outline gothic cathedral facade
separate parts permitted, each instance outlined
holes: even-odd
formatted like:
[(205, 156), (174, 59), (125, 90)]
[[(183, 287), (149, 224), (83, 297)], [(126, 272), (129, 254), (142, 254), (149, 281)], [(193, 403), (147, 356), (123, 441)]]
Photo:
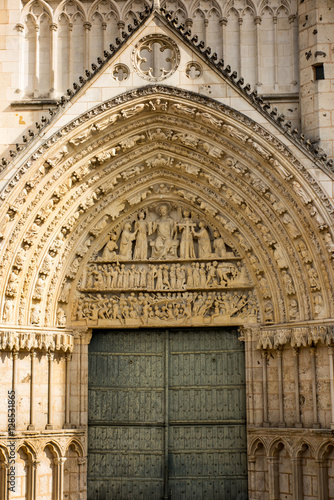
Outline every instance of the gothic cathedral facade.
[(103, 0), (0, 0), (0, 278), (0, 500), (334, 500), (334, 65), (334, 3), (330, 0)]

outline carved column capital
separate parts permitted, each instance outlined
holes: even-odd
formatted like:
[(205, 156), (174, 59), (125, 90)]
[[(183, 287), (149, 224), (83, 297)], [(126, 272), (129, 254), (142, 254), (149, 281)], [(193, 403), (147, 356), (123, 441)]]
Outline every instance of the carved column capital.
[(89, 345), (92, 335), (92, 330), (88, 328), (86, 329), (82, 329), (74, 330), (73, 333), (74, 338), (76, 343), (80, 342), (85, 345)]
[(53, 463), (56, 465), (58, 465), (62, 466), (65, 462), (68, 459), (65, 457), (56, 457), (53, 459)]
[(262, 18), (260, 16), (256, 16), (254, 19), (255, 26), (256, 25), (260, 25), (262, 22)]
[(27, 464), (33, 468), (33, 469), (37, 470), (37, 468), (40, 464), (41, 462), (40, 460), (36, 460), (32, 459), (32, 460), (27, 461)]

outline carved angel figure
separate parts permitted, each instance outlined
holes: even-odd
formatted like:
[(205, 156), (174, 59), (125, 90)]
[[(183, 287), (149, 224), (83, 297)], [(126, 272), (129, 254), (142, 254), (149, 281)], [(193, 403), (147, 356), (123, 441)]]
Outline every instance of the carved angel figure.
[(41, 299), (43, 295), (43, 291), (45, 290), (45, 277), (44, 275), (40, 275), (36, 283), (34, 292), (33, 296), (33, 300), (34, 299), (40, 300)]
[(133, 107), (131, 107), (121, 111), (123, 118), (129, 118), (138, 114), (144, 110), (145, 106), (145, 104), (141, 103), (142, 104), (138, 104)]
[(4, 304), (3, 315), (3, 321), (6, 323), (11, 323), (13, 320), (14, 304), (12, 300), (6, 300)]
[(110, 239), (105, 246), (102, 255), (102, 260), (115, 260), (117, 256), (116, 251), (118, 249), (117, 240), (117, 233), (113, 233), (110, 235)]
[(218, 231), (214, 229), (214, 240), (213, 245), (214, 255), (219, 258), (222, 258), (226, 256), (226, 248), (224, 240), (221, 237)]
[(10, 296), (14, 296), (17, 294), (18, 286), (18, 273), (19, 273), (18, 269), (12, 269), (12, 271), (9, 278), (6, 290), (6, 295)]
[(133, 232), (131, 232), (131, 223), (126, 222), (124, 226), (121, 236), (120, 244), (119, 249), (119, 258), (123, 260), (131, 260), (132, 254), (132, 241), (136, 238), (137, 230), (137, 229)]

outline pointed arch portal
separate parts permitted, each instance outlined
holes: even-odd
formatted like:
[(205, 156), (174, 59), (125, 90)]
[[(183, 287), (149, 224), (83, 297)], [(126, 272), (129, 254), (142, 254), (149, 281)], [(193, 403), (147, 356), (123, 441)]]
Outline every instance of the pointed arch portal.
[[(143, 338), (174, 337), (182, 330), (182, 349), (171, 344), (170, 349), (185, 359), (193, 335), (193, 352), (212, 360), (224, 350), (216, 343), (205, 355), (198, 346), (218, 331), (222, 332), (221, 339), (231, 336), (232, 351), (240, 347), (236, 330), (241, 329), (241, 339), (246, 341), (245, 380), (239, 382), (245, 413), (239, 419), (241, 436), (245, 429), (246, 396), (248, 423), (256, 421), (254, 387), (250, 372), (252, 353), (257, 345), (266, 350), (288, 344), (299, 346), (329, 338), (329, 326), (333, 313), (333, 241), (331, 233), (332, 206), (321, 188), (301, 162), (294, 154), (296, 148), (272, 128), (273, 134), (241, 113), (206, 97), (167, 86), (148, 86), (122, 95), (99, 105), (68, 123), (47, 131), (18, 160), (1, 198), (2, 274), (4, 288), (1, 305), (3, 344), (49, 350), (53, 340), (53, 349), (65, 352), (73, 350), (73, 337), (82, 338), (83, 332), (95, 331), (89, 353), (90, 373), (101, 374), (89, 379), (90, 411), (97, 427), (96, 416), (110, 395), (104, 399), (102, 371), (115, 369), (104, 364), (103, 343), (95, 339), (106, 339), (111, 357), (119, 355), (127, 365), (137, 356), (139, 371), (148, 367), (149, 348), (127, 351), (127, 345), (139, 343), (137, 329), (143, 329)], [(162, 393), (175, 390), (167, 374), (168, 350), (163, 349), (152, 356), (164, 357), (163, 383), (153, 390)], [(130, 392), (119, 377), (120, 388), (115, 398), (125, 401)], [(67, 384), (65, 427), (70, 424), (70, 392)], [(81, 349), (77, 364), (83, 371), (87, 352)], [(164, 426), (150, 427), (149, 433), (163, 433)], [(202, 429), (215, 434), (203, 416)], [(117, 350), (114, 344), (122, 336), (125, 344)], [(93, 397), (97, 380), (101, 381), (100, 393)], [(268, 420), (268, 409), (264, 401), (263, 421)], [(195, 336), (200, 330), (204, 332), (197, 346)], [(125, 433), (125, 418), (120, 417), (120, 427)], [(80, 403), (81, 414), (85, 414), (85, 403)], [(91, 425), (90, 441), (97, 428)], [(191, 419), (180, 423), (186, 427), (191, 425)], [(216, 381), (214, 390), (225, 383)], [(96, 351), (101, 357), (96, 365)], [(203, 365), (204, 375), (210, 369)]]

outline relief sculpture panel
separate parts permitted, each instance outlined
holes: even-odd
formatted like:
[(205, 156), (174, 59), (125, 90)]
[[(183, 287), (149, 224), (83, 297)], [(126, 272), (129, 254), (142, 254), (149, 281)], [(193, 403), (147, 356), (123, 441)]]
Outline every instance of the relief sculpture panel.
[[(107, 241), (91, 255), (78, 282), (76, 299), (72, 307), (71, 321), (75, 324), (105, 327), (133, 326), (182, 325), (257, 323), (258, 307), (251, 279), (241, 257), (223, 238), (217, 227), (209, 227), (207, 222), (186, 208), (181, 208), (167, 202), (159, 203), (147, 210), (140, 210), (133, 216), (109, 231)], [(60, 293), (59, 302), (67, 302), (66, 294)]]

